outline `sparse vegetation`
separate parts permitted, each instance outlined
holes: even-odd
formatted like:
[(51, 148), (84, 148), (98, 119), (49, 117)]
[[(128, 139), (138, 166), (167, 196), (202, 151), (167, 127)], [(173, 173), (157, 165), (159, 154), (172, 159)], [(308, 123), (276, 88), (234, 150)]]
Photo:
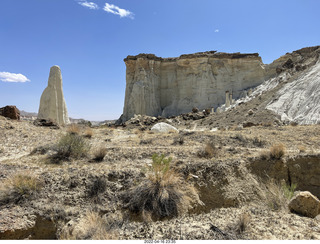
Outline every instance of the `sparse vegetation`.
[(281, 143), (277, 143), (279, 144), (275, 144), (271, 146), (270, 151), (270, 158), (273, 159), (280, 159), (285, 153), (285, 146)]
[(67, 128), (67, 132), (71, 134), (77, 134), (77, 136), (80, 132), (80, 129), (78, 125), (76, 124), (72, 124)]
[(288, 204), (290, 200), (294, 194), (294, 190), (295, 190), (297, 185), (295, 184), (288, 185), (284, 182), (278, 183), (280, 182), (277, 182), (273, 179), (269, 179), (265, 187), (265, 197), (264, 201), (266, 201), (268, 206), (271, 210), (277, 211), (281, 210), (283, 211), (287, 211), (288, 209)]
[(218, 148), (211, 142), (207, 143), (206, 143), (205, 147), (199, 151), (198, 152), (198, 156), (201, 158), (214, 158), (212, 157), (217, 156), (218, 152)]
[(37, 177), (32, 174), (33, 173), (28, 172), (24, 172), (22, 173), (18, 173), (9, 177), (1, 182), (0, 187), (0, 202), (20, 199), (23, 196), (29, 196), (33, 194), (35, 192), (39, 191), (43, 185), (43, 182)]
[(126, 205), (129, 210), (139, 215), (146, 221), (157, 220), (175, 217), (191, 208), (195, 203), (201, 203), (197, 192), (191, 183), (186, 181), (177, 173), (172, 169), (170, 167), (171, 158), (167, 158), (163, 155), (154, 154), (152, 157), (152, 164), (149, 169), (149, 173), (146, 181), (141, 183), (139, 186), (130, 191), (124, 196)]
[(93, 130), (91, 128), (87, 128), (84, 133), (84, 137), (88, 138), (92, 138), (93, 134)]
[(59, 239), (62, 240), (110, 240), (117, 239), (117, 235), (115, 231), (110, 228), (106, 220), (101, 217), (97, 212), (89, 211), (80, 220), (76, 227), (72, 226), (70, 229), (66, 229), (62, 230)]
[(89, 183), (88, 192), (88, 196), (91, 197), (95, 197), (99, 195), (99, 194), (104, 192), (105, 191), (107, 186), (106, 181), (104, 177), (99, 177), (95, 179), (94, 179), (92, 183), (90, 185)]
[(94, 151), (94, 161), (99, 162), (103, 161), (103, 160), (107, 153), (107, 148), (103, 147), (100, 147)]
[(55, 147), (56, 153), (53, 157), (52, 159), (57, 160), (67, 160), (71, 158), (78, 159), (87, 156), (87, 154), (90, 148), (89, 144), (85, 141), (85, 139), (77, 134), (73, 134), (69, 133), (61, 137), (60, 141), (58, 143)]
[(177, 136), (179, 137), (175, 137), (173, 143), (173, 145), (183, 145), (184, 143), (184, 137), (182, 136)]
[(246, 231), (247, 228), (251, 218), (249, 213), (245, 212), (241, 214), (237, 223), (237, 229), (238, 233), (242, 233)]

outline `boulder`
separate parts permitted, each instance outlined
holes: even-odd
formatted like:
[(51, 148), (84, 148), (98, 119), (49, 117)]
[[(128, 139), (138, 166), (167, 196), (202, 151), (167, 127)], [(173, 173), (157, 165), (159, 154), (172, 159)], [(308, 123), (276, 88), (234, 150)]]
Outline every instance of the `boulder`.
[(290, 201), (288, 206), (291, 212), (294, 212), (300, 214), (304, 216), (313, 218), (320, 214), (320, 203), (319, 199), (307, 191), (302, 191), (304, 192), (298, 192)]
[(50, 119), (37, 119), (32, 123), (37, 126), (42, 126), (49, 127), (54, 129), (58, 129), (60, 128), (58, 124), (57, 124), (53, 121)]
[(7, 106), (0, 108), (0, 115), (14, 120), (20, 120), (20, 113), (19, 108), (18, 110), (16, 106)]
[(67, 110), (62, 88), (62, 80), (61, 71), (59, 65), (51, 67), (48, 81), (48, 85), (45, 89), (41, 96), (39, 110), (38, 115), (38, 119), (52, 120), (54, 122), (61, 125), (69, 124), (70, 123)]
[(174, 127), (166, 123), (162, 122), (155, 124), (151, 129), (151, 131), (163, 133), (167, 133), (172, 131), (174, 132), (178, 132), (178, 130)]

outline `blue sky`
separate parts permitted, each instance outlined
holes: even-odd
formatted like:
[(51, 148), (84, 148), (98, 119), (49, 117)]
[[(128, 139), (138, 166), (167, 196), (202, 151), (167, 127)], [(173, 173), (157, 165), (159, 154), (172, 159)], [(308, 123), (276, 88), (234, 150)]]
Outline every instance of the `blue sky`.
[(62, 71), (64, 95), (70, 117), (94, 120), (116, 119), (122, 114), (125, 91), (125, 66), (123, 59), (128, 55), (136, 55), (140, 53), (152, 53), (162, 57), (174, 57), (189, 53), (214, 50), (222, 52), (258, 52), (266, 64), (286, 53), (308, 46), (320, 45), (320, 0), (314, 0), (196, 0), (90, 0), (86, 1), (66, 0), (0, 0), (0, 107), (7, 105), (15, 105), (21, 110), (37, 113), (41, 94), (47, 85), (50, 66), (59, 65)]

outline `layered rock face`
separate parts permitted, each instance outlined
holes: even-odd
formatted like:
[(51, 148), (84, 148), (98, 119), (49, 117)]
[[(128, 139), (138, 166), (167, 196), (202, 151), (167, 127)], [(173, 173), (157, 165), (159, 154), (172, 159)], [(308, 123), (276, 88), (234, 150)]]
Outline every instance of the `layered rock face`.
[(70, 123), (69, 119), (66, 105), (63, 94), (62, 85), (62, 80), (61, 71), (59, 65), (51, 67), (48, 81), (48, 85), (42, 94), (40, 101), (40, 103), (38, 115), (38, 119), (49, 119), (61, 125)]
[(142, 114), (152, 116), (163, 116), (165, 117), (190, 112), (194, 106), (200, 109), (215, 108), (226, 102), (226, 91), (233, 100), (239, 98), (247, 90), (258, 85), (275, 74), (275, 69), (268, 69), (262, 62), (261, 58), (257, 53), (247, 54), (234, 53), (232, 54), (211, 52), (206, 52), (187, 55), (182, 55), (178, 58), (159, 58), (152, 54), (140, 54), (136, 56), (129, 56), (124, 60), (126, 64), (126, 90), (124, 110), (121, 118), (123, 122), (131, 118), (136, 114)]

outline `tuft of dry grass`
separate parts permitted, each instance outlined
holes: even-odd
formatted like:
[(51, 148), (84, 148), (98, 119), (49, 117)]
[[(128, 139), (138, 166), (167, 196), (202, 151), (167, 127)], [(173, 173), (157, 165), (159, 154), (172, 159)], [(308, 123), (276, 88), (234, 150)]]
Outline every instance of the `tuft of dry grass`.
[(269, 179), (269, 181), (265, 184), (264, 189), (264, 193), (263, 200), (271, 210), (276, 211), (282, 210), (283, 211), (288, 211), (288, 204), (289, 202), (293, 196), (297, 185), (296, 184), (286, 185), (285, 182), (277, 182), (273, 179)]
[(68, 229), (68, 228), (63, 229), (60, 234), (59, 239), (62, 240), (114, 240), (118, 238), (118, 236), (116, 232), (110, 228), (106, 220), (101, 217), (97, 212), (89, 211), (80, 219), (78, 224), (72, 228)]
[(103, 147), (101, 147), (97, 148), (94, 152), (94, 161), (99, 162), (103, 161), (103, 160), (107, 153), (107, 148)]
[(80, 132), (80, 129), (78, 125), (76, 124), (72, 124), (67, 128), (67, 132), (71, 134), (77, 134), (77, 136)]
[(281, 143), (277, 144), (275, 144), (271, 146), (270, 151), (270, 155), (271, 159), (280, 159), (285, 153), (285, 146)]
[(264, 150), (260, 152), (260, 159), (264, 160), (275, 159), (280, 159), (284, 156), (285, 152), (285, 146), (281, 143), (277, 144), (273, 144), (270, 148), (269, 150)]
[(238, 233), (242, 233), (246, 231), (247, 228), (249, 223), (250, 223), (251, 217), (249, 213), (245, 212), (241, 214), (238, 220), (237, 225), (237, 229)]
[(25, 172), (21, 173), (18, 173), (11, 176), (6, 179), (0, 183), (0, 202), (4, 201), (8, 201), (12, 200), (19, 199), (23, 196), (29, 196), (38, 191), (42, 188), (43, 184), (43, 182), (36, 176), (30, 172)]
[(302, 153), (306, 152), (306, 147), (302, 145), (301, 145), (297, 147), (299, 148), (298, 149), (300, 153)]
[(170, 167), (171, 158), (167, 158), (163, 155), (154, 154), (152, 157), (153, 162), (149, 169), (149, 173), (146, 180), (132, 190), (127, 192), (124, 196), (125, 207), (129, 209), (132, 212), (141, 216), (144, 221), (161, 220), (167, 218), (175, 217), (189, 210), (196, 204), (202, 204), (199, 198), (196, 188), (189, 182), (185, 180), (176, 172), (172, 169)]
[(91, 128), (87, 128), (84, 133), (84, 137), (88, 138), (92, 138), (93, 134), (93, 130)]
[(217, 156), (218, 152), (218, 148), (211, 142), (207, 143), (206, 143), (204, 148), (198, 151), (198, 157), (203, 158), (214, 158), (212, 157)]

